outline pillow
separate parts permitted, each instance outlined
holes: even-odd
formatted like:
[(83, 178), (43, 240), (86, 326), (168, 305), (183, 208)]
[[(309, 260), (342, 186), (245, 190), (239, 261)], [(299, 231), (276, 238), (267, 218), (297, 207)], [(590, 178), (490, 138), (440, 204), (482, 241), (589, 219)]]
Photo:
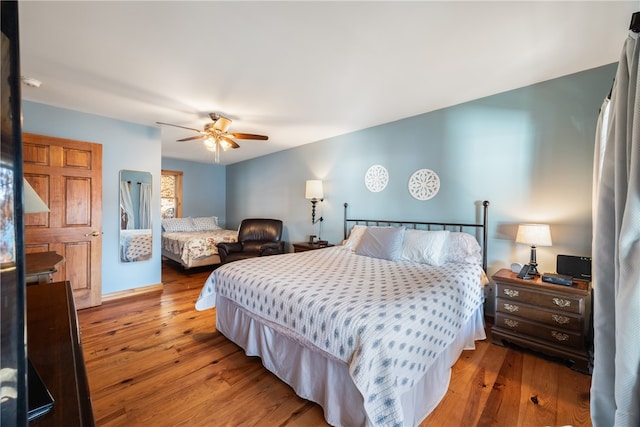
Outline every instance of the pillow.
[(366, 230), (367, 226), (361, 225), (354, 225), (351, 230), (349, 236), (343, 243), (343, 249), (349, 250), (354, 252), (360, 241), (365, 230)]
[(444, 264), (447, 259), (447, 245), (450, 232), (446, 230), (438, 231), (407, 229), (405, 232), (400, 259), (409, 261), (437, 266)]
[(162, 226), (165, 231), (170, 232), (182, 232), (195, 231), (196, 229), (195, 225), (190, 217), (184, 218), (168, 218), (162, 219)]
[(463, 232), (450, 232), (449, 237), (446, 262), (469, 263), (482, 265), (482, 250), (478, 242), (471, 234)]
[(218, 218), (214, 216), (209, 217), (197, 217), (193, 218), (193, 221), (196, 231), (207, 231), (220, 229), (218, 222)]
[(367, 227), (364, 232), (360, 241), (356, 248), (355, 253), (361, 255), (393, 261), (399, 258), (402, 252), (402, 244), (405, 232), (405, 227)]

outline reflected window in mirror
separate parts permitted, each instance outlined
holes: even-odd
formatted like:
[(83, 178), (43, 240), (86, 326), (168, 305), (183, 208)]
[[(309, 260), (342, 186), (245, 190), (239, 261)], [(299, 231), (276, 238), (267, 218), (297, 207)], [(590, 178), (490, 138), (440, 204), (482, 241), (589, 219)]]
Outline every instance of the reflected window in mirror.
[(152, 226), (152, 176), (150, 172), (127, 170), (120, 170), (120, 209), (119, 213), (120, 233), (119, 257), (122, 262), (148, 261), (152, 256), (152, 243), (153, 239)]
[(182, 217), (182, 181), (183, 171), (162, 170), (161, 185), (161, 218), (178, 218)]

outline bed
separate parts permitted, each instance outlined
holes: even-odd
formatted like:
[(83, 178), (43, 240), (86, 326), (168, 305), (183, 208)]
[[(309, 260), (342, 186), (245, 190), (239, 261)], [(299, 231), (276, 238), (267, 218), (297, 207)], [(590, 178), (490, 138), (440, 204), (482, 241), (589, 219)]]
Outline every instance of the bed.
[(179, 263), (186, 269), (203, 266), (220, 264), (220, 258), (218, 254), (217, 244), (223, 242), (237, 242), (237, 230), (230, 230), (219, 228), (217, 216), (207, 217), (166, 218), (162, 220), (163, 231), (161, 239), (162, 256)]
[(121, 260), (125, 262), (143, 261), (151, 258), (152, 252), (152, 229), (124, 229), (120, 231), (120, 246)]
[[(483, 319), (483, 287), (486, 283), (487, 202), (482, 205), (482, 222), (475, 224), (415, 222), (349, 219), (345, 203), (345, 241), (342, 245), (319, 250), (240, 261), (223, 265), (209, 276), (196, 303), (198, 310), (216, 307), (216, 326), (219, 332), (243, 348), (247, 354), (259, 356), (264, 366), (293, 388), (298, 395), (321, 405), (328, 424), (341, 426), (418, 425), (437, 405), (447, 391), (452, 366), (464, 349), (474, 348), (474, 340), (485, 339)], [(474, 236), (481, 236), (482, 247)]]

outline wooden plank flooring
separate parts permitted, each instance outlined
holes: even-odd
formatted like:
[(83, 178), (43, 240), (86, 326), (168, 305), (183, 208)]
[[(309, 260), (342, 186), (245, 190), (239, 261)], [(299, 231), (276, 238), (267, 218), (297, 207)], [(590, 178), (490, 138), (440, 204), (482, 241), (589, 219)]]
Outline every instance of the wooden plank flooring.
[[(215, 310), (199, 312), (194, 309), (194, 303), (210, 271), (206, 268), (187, 272), (163, 264), (164, 291), (105, 303), (100, 307), (78, 311), (78, 316), (97, 426), (326, 426), (321, 407), (300, 398), (286, 385), (262, 367), (260, 359), (246, 356), (242, 350), (215, 330)], [(562, 363), (516, 349), (497, 346), (483, 340), (474, 351), (465, 351), (454, 367), (449, 389), (443, 401), (420, 426), (590, 426), (589, 407), (590, 377), (570, 370)]]

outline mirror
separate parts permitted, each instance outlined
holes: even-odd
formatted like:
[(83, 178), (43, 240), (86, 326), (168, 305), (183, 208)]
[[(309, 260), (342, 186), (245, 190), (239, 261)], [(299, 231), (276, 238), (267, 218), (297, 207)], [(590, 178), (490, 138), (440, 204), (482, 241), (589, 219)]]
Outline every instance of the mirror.
[(120, 170), (120, 219), (120, 242), (119, 255), (121, 262), (130, 262), (145, 261), (151, 259), (152, 253), (152, 176), (150, 172), (126, 170)]

